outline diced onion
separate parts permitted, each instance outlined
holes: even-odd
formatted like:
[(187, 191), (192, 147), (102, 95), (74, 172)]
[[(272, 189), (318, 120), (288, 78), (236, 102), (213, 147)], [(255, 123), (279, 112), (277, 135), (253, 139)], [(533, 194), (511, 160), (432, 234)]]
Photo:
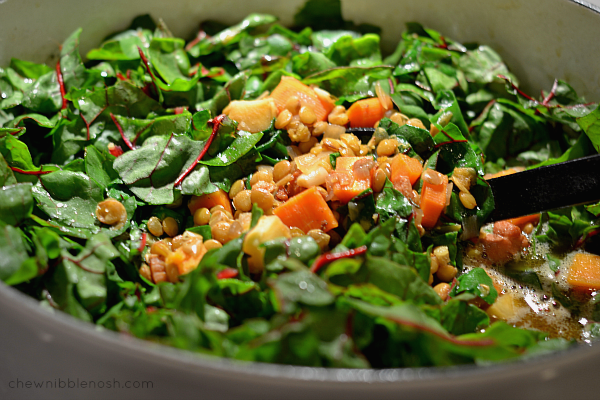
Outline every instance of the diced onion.
[(343, 133), (344, 135), (346, 131), (346, 130), (344, 126), (329, 124), (326, 128), (324, 132), (323, 138), (339, 139)]
[(298, 148), (299, 147), (295, 146), (291, 145), (293, 146), (286, 146), (286, 148), (288, 152), (288, 154), (292, 160), (295, 160), (298, 156), (302, 154)]
[(316, 86), (312, 88), (315, 92), (315, 93), (321, 102), (328, 105), (332, 108), (336, 105), (335, 104), (336, 98), (335, 98), (328, 92)]
[(423, 171), (421, 178), (423, 179), (423, 181), (431, 185), (438, 185), (442, 184), (443, 180), (442, 175), (438, 172), (428, 168)]
[(326, 169), (328, 171), (326, 172), (331, 172), (332, 168), (330, 160), (330, 155), (334, 153), (333, 152), (327, 151), (322, 151), (316, 156), (315, 163), (316, 166), (320, 166)]
[(310, 173), (314, 164), (316, 159), (315, 155), (311, 153), (308, 153), (303, 155), (297, 156), (294, 160), (299, 170), (304, 174)]
[(413, 206), (414, 220), (416, 226), (420, 226), (421, 224), (422, 218), (424, 214), (421, 208)]
[(450, 204), (453, 187), (453, 183), (451, 182), (447, 185), (446, 202), (446, 207)]
[(370, 179), (371, 174), (371, 170), (376, 164), (374, 160), (366, 158), (362, 158), (355, 162), (352, 167), (353, 172), (356, 179), (363, 180)]
[(309, 173), (300, 175), (297, 179), (297, 185), (306, 188), (310, 188), (316, 186), (322, 185), (326, 182), (328, 175), (327, 171), (322, 167), (319, 166)]
[(375, 85), (375, 91), (381, 105), (384, 110), (391, 110), (393, 106), (392, 100), (390, 96), (385, 92), (381, 86), (380, 82), (378, 81)]

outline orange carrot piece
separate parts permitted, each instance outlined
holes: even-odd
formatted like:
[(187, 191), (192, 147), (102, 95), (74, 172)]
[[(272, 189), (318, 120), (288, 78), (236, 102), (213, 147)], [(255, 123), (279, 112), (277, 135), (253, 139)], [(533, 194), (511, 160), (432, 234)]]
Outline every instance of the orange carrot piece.
[(411, 185), (414, 185), (416, 181), (420, 178), (423, 168), (421, 164), (418, 160), (408, 156), (400, 153), (393, 158), (391, 166), (391, 177), (393, 181), (397, 179), (398, 176), (405, 176), (409, 178)]
[(192, 196), (188, 204), (188, 207), (192, 215), (193, 215), (196, 210), (202, 208), (206, 208), (210, 210), (213, 206), (222, 205), (227, 212), (233, 213), (231, 202), (227, 193), (220, 189), (216, 190), (218, 191), (209, 194), (205, 194), (201, 196)]
[(600, 256), (587, 253), (578, 253), (575, 257), (568, 274), (567, 281), (570, 285), (580, 289), (600, 289)]
[(347, 111), (348, 118), (350, 122), (350, 126), (353, 128), (358, 127), (373, 127), (377, 122), (383, 118), (386, 110), (382, 106), (380, 100), (377, 98), (369, 98), (354, 102)]
[(526, 224), (531, 223), (535, 225), (539, 222), (540, 214), (535, 214), (531, 215), (525, 216), (509, 219), (507, 221), (517, 226), (522, 230)]
[(442, 180), (442, 184), (433, 185), (424, 181), (421, 193), (421, 208), (423, 212), (422, 222), (421, 223), (424, 228), (433, 228), (436, 224), (446, 205), (446, 195), (448, 183), (448, 176), (441, 174), (439, 174)]
[(491, 179), (500, 177), (516, 173), (518, 172), (516, 169), (512, 168), (506, 170), (500, 171), (494, 174), (486, 174), (484, 177), (484, 179)]
[(204, 255), (207, 251), (204, 246), (200, 245), (201, 246), (197, 246), (197, 253), (193, 255), (189, 255), (185, 252), (183, 247), (178, 248), (175, 252), (171, 253), (167, 256), (165, 261), (167, 265), (171, 264), (175, 264), (177, 268), (180, 275), (184, 275), (196, 269), (199, 263)]
[(338, 183), (333, 185), (333, 193), (342, 203), (346, 203), (351, 200), (351, 199), (365, 190), (371, 188), (371, 181), (370, 177), (366, 179), (358, 179), (354, 176), (353, 169), (354, 162), (367, 157), (338, 157), (336, 160), (336, 172), (343, 174), (348, 174), (352, 176), (353, 181), (351, 185), (344, 186)]
[(291, 198), (283, 204), (274, 209), (273, 213), (280, 218), (282, 222), (290, 228), (297, 227), (306, 233), (313, 229), (320, 229), (326, 232), (337, 227), (338, 223), (326, 202), (318, 191), (316, 187), (312, 187)]
[(296, 96), (300, 101), (301, 106), (306, 106), (312, 108), (316, 116), (318, 121), (325, 121), (332, 109), (331, 105), (321, 101), (313, 89), (292, 77), (286, 76), (282, 76), (281, 80), (277, 87), (272, 91), (269, 97), (273, 99), (277, 107), (278, 112), (281, 112), (285, 107), (286, 103), (291, 96)]

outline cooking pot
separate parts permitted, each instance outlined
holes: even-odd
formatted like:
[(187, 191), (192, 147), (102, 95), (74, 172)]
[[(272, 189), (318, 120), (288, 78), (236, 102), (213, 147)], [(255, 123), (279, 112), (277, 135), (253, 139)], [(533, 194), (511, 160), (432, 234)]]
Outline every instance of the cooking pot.
[[(0, 282), (0, 398), (5, 399), (162, 399), (166, 398), (223, 399), (308, 399), (427, 398), (461, 399), (479, 397), (487, 399), (594, 398), (598, 395), (597, 371), (600, 366), (600, 346), (579, 345), (569, 350), (532, 359), (488, 366), (464, 366), (445, 368), (368, 370), (329, 369), (234, 362), (185, 352), (97, 328), (61, 313), (43, 308), (33, 299)], [(383, 47), (390, 51), (399, 40), (405, 22), (417, 21), (461, 42), (477, 42), (491, 45), (520, 79), (525, 90), (531, 93), (550, 88), (555, 77), (565, 80), (590, 101), (598, 101), (600, 92), (600, 9), (581, 1), (553, 0), (456, 0), (450, 1), (428, 0), (346, 0), (341, 3), (344, 17), (357, 23), (367, 22), (381, 27)], [(252, 11), (279, 15), (283, 24), (291, 24), (294, 14), (304, 1), (249, 0), (241, 1), (160, 0), (100, 1), (68, 0), (0, 0), (0, 65), (8, 65), (11, 57), (55, 64), (59, 43), (77, 28), (83, 27), (80, 50), (83, 55), (109, 34), (126, 28), (135, 15), (150, 13), (155, 19), (162, 18), (175, 36), (192, 37), (201, 21), (212, 18), (232, 25)]]

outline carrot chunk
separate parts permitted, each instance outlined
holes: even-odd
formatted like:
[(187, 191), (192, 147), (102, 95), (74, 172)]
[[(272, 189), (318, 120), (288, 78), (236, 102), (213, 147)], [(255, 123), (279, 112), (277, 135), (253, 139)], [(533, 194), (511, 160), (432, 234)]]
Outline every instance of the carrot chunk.
[(311, 108), (315, 114), (318, 121), (325, 121), (333, 108), (330, 103), (321, 100), (317, 94), (313, 89), (294, 78), (287, 76), (283, 76), (280, 82), (272, 92), (269, 97), (273, 99), (277, 107), (278, 112), (280, 112), (284, 109), (289, 97), (296, 96), (300, 101), (301, 106), (305, 106)]
[(369, 98), (361, 100), (355, 102), (347, 111), (348, 118), (350, 122), (350, 126), (353, 128), (358, 127), (373, 127), (375, 123), (383, 118), (386, 110), (382, 106), (380, 100), (377, 98)]
[(574, 287), (582, 289), (600, 289), (600, 256), (587, 253), (580, 253), (576, 255), (568, 273), (567, 282)]
[(391, 166), (391, 175), (392, 181), (396, 181), (399, 176), (405, 176), (409, 178), (411, 185), (414, 185), (421, 175), (423, 169), (421, 164), (418, 160), (408, 156), (400, 153), (393, 158)]
[(210, 210), (213, 207), (219, 205), (223, 206), (226, 211), (233, 213), (232, 209), (231, 202), (227, 193), (220, 189), (216, 190), (218, 191), (209, 194), (205, 194), (201, 196), (192, 196), (188, 204), (188, 207), (192, 215), (193, 215), (196, 210), (202, 208), (206, 208)]
[(435, 226), (440, 216), (446, 205), (446, 195), (448, 183), (448, 176), (438, 173), (443, 183), (435, 185), (424, 181), (421, 193), (421, 208), (423, 212), (422, 222), (422, 226), (426, 228), (431, 228)]
[(513, 174), (518, 172), (520, 172), (513, 168), (509, 168), (511, 169), (504, 170), (493, 174), (486, 174), (484, 177), (484, 179), (491, 179), (500, 177)]
[(336, 172), (340, 177), (339, 182), (333, 183), (333, 193), (342, 203), (346, 203), (351, 200), (351, 199), (365, 190), (371, 188), (371, 181), (370, 177), (363, 179), (358, 179), (353, 172), (353, 167), (356, 162), (367, 157), (338, 157), (336, 160)]
[(539, 220), (540, 216), (540, 214), (534, 214), (526, 216), (525, 216), (509, 219), (507, 221), (517, 226), (522, 230), (528, 223), (531, 223), (535, 225)]
[(279, 217), (284, 224), (291, 228), (296, 227), (306, 233), (313, 229), (320, 229), (326, 232), (337, 227), (338, 223), (326, 202), (318, 191), (317, 187), (313, 187), (291, 198), (280, 206), (274, 209), (274, 214)]
[(183, 247), (178, 248), (175, 252), (170, 253), (166, 258), (165, 262), (167, 266), (172, 265), (176, 266), (178, 271), (179, 275), (183, 275), (187, 274), (197, 268), (199, 263), (207, 251), (200, 241), (199, 245), (196, 245), (197, 251), (194, 255), (188, 255)]

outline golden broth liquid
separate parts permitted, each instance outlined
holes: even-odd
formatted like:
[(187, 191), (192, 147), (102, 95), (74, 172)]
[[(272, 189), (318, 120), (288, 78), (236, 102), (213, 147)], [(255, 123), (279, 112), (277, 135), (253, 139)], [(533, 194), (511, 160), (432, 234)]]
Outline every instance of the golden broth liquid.
[[(530, 247), (528, 253), (520, 256), (505, 265), (494, 265), (485, 257), (480, 244), (470, 246), (465, 249), (463, 260), (463, 273), (477, 267), (484, 268), (488, 274), (500, 288), (499, 295), (513, 295), (514, 312), (511, 317), (506, 318), (506, 322), (518, 327), (543, 331), (548, 333), (550, 338), (559, 338), (572, 339), (582, 342), (591, 343), (589, 328), (594, 298), (600, 291), (588, 291), (574, 290), (567, 282), (569, 268), (576, 254), (583, 251), (577, 250), (558, 257), (561, 261), (557, 272), (552, 271), (545, 256), (550, 250), (547, 244), (537, 243), (534, 255)], [(506, 269), (517, 263), (521, 270), (533, 271), (537, 274), (542, 285), (542, 289), (519, 282), (505, 274)], [(559, 290), (580, 306), (575, 313), (566, 308), (556, 299), (552, 295), (552, 282), (555, 282)]]

